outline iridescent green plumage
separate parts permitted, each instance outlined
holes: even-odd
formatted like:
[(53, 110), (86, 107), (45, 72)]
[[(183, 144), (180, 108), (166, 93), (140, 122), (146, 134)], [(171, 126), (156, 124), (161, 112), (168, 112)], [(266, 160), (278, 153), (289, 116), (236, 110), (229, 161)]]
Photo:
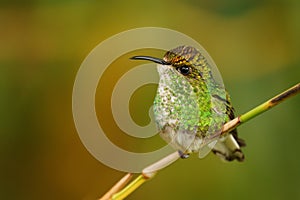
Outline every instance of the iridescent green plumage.
[(244, 157), (240, 149), (240, 145), (242, 141), (238, 139), (235, 131), (221, 138), (216, 137), (221, 131), (223, 124), (234, 117), (233, 110), (229, 97), (221, 82), (217, 81), (212, 70), (212, 65), (200, 51), (190, 46), (180, 46), (167, 52), (164, 56), (162, 60), (150, 57), (134, 57), (137, 59), (150, 60), (159, 63), (157, 68), (160, 79), (154, 103), (154, 114), (157, 125), (160, 131), (160, 135), (175, 148), (186, 154), (198, 151), (201, 158), (213, 147), (213, 152), (228, 160), (238, 159), (240, 162)]
[[(224, 121), (224, 114), (225, 108), (224, 104), (216, 105), (214, 109), (218, 109), (222, 116), (215, 119), (212, 118), (212, 98), (214, 94), (216, 96), (223, 95), (219, 98), (224, 98), (225, 93), (224, 89), (215, 82), (212, 76), (211, 67), (207, 62), (207, 61), (195, 48), (183, 46), (180, 46), (166, 53), (163, 59), (172, 66), (170, 67), (163, 67), (159, 66), (158, 70), (160, 74), (160, 81), (157, 95), (154, 104), (154, 108), (161, 106), (161, 109), (172, 110), (174, 107), (177, 108), (176, 112), (171, 114), (176, 115), (172, 118), (178, 119), (184, 128), (197, 128), (197, 135), (205, 137), (207, 136), (209, 127), (214, 119)], [(180, 71), (183, 66), (189, 69), (189, 73), (183, 74)], [(161, 114), (161, 110), (154, 113), (157, 117)], [(160, 105), (156, 102), (161, 102), (163, 98), (166, 102)], [(170, 102), (170, 95), (175, 100)], [(165, 95), (169, 95), (166, 100)], [(167, 101), (170, 105), (165, 105)]]

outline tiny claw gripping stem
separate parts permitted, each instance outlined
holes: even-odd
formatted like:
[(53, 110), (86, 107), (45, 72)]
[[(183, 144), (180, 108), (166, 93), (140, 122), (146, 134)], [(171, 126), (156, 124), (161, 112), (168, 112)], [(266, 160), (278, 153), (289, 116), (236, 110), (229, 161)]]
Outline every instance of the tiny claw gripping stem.
[(188, 153), (184, 153), (180, 150), (178, 150), (178, 153), (181, 159), (185, 159), (189, 157), (189, 154)]

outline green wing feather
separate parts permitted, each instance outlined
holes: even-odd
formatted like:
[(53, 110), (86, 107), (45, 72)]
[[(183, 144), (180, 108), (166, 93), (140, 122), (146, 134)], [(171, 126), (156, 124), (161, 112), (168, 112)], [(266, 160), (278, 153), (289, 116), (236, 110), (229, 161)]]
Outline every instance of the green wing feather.
[[(230, 132), (226, 138), (220, 140), (214, 147), (212, 151), (214, 153), (219, 156), (223, 159), (229, 161), (235, 160), (242, 161), (244, 160), (244, 155), (242, 151), (241, 152), (241, 147), (243, 147), (246, 145), (245, 141), (239, 138), (238, 135), (236, 128), (234, 130)], [(229, 95), (227, 91), (226, 98), (226, 109), (229, 120), (231, 120), (235, 118), (234, 111), (234, 107), (233, 109)]]

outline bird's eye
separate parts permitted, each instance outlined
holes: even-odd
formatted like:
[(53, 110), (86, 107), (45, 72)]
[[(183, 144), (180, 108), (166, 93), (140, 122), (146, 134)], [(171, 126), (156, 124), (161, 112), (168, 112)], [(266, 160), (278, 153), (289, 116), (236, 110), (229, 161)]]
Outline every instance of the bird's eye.
[(180, 73), (184, 75), (188, 75), (190, 72), (190, 68), (191, 67), (184, 65), (177, 68), (177, 69)]

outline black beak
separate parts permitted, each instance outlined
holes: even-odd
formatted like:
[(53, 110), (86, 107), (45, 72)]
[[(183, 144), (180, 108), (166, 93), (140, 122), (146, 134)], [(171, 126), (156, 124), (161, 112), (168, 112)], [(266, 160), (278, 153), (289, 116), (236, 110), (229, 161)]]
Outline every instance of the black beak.
[(131, 57), (130, 59), (137, 60), (146, 60), (150, 61), (163, 65), (168, 65), (170, 64), (162, 59), (149, 56), (133, 56), (135, 57)]

